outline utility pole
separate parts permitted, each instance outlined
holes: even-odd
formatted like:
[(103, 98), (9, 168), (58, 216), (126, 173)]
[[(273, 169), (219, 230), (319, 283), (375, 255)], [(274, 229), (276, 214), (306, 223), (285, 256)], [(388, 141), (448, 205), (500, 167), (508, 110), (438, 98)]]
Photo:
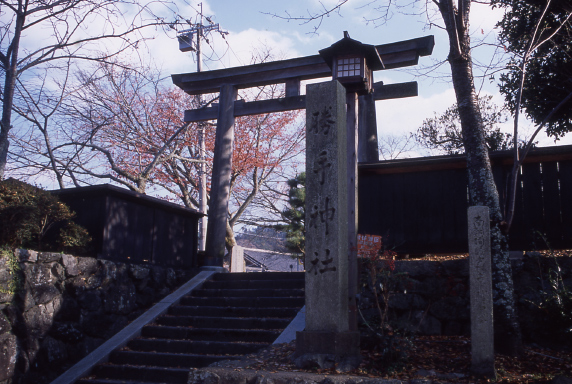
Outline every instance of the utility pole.
[[(197, 61), (197, 72), (202, 72), (202, 58), (201, 41), (209, 32), (214, 31), (219, 33), (223, 36), (229, 33), (221, 30), (219, 24), (214, 24), (209, 17), (204, 18), (211, 24), (203, 25), (203, 12), (202, 3), (200, 3), (201, 10), (200, 13), (200, 22), (195, 24), (188, 21), (191, 28), (178, 32), (177, 36), (179, 43), (179, 49), (183, 52), (196, 51)], [(199, 242), (198, 246), (199, 250), (205, 250), (207, 226), (207, 210), (206, 169), (205, 156), (206, 158), (205, 137), (205, 122), (198, 122), (198, 129), (199, 153), (199, 190), (199, 211), (205, 215), (199, 222)], [(202, 96), (200, 93), (197, 97), (198, 108), (202, 107)], [(196, 49), (193, 45), (195, 34), (197, 38), (196, 43)]]

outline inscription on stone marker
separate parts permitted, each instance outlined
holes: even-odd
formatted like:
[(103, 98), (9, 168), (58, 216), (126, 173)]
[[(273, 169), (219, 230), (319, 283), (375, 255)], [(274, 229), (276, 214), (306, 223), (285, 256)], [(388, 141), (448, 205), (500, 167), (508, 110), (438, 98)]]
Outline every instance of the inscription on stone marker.
[(306, 220), (307, 224), (306, 237), (306, 331), (348, 331), (347, 271), (348, 257), (347, 230), (347, 161), (345, 97), (346, 91), (338, 82), (310, 84), (307, 89), (307, 99), (306, 174), (309, 176), (306, 181)]
[(468, 208), (469, 261), (470, 267), (470, 295), (471, 317), (471, 340), (472, 372), (481, 376), (495, 377), (494, 362), (493, 304), (492, 294), (491, 253), (490, 245), (489, 212), (488, 207), (477, 206)]
[(319, 154), (317, 159), (316, 162), (318, 166), (317, 168), (314, 168), (314, 173), (318, 174), (319, 180), (319, 182), (322, 186), (325, 182), (326, 178), (326, 170), (332, 166), (332, 163), (328, 161), (328, 153), (326, 149)]
[(329, 134), (330, 130), (336, 123), (335, 117), (332, 113), (333, 107), (331, 106), (324, 106), (321, 110), (313, 112), (311, 116), (310, 132), (317, 134), (321, 133), (325, 135)]
[(326, 236), (329, 235), (329, 223), (335, 220), (336, 209), (331, 206), (330, 199), (329, 197), (326, 197), (323, 202), (320, 202), (322, 206), (314, 205), (312, 208), (310, 215), (309, 226), (312, 228), (324, 228), (324, 233)]
[[(334, 261), (333, 257), (330, 257), (330, 250), (325, 248), (324, 255), (320, 260), (320, 253), (315, 250), (314, 255), (315, 259), (311, 260), (311, 266), (307, 273), (314, 273), (314, 275), (321, 274), (327, 272), (335, 272), (336, 270), (335, 265), (330, 265)], [(320, 263), (321, 265), (324, 268), (320, 268)]]

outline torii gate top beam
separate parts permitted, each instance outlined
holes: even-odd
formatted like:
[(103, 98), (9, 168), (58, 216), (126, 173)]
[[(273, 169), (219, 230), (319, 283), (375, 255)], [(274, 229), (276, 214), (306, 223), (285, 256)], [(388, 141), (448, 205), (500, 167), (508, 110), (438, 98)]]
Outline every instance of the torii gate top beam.
[[(232, 84), (238, 88), (246, 88), (293, 81), (299, 81), (332, 76), (331, 70), (320, 55), (314, 55), (305, 57), (257, 64), (246, 66), (196, 73), (176, 74), (172, 75), (173, 83), (189, 94), (193, 95), (219, 92), (222, 84)], [(428, 36), (419, 38), (375, 46), (384, 65), (384, 69), (389, 69), (416, 65), (420, 56), (431, 55), (434, 44), (434, 36)]]

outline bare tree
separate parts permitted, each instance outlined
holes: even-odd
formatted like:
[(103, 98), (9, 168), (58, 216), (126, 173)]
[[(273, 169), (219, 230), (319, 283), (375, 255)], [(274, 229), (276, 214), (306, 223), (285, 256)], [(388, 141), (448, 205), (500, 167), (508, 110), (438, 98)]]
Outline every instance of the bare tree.
[[(194, 144), (190, 125), (182, 121), (183, 110), (194, 105), (193, 99), (179, 90), (163, 85), (159, 73), (148, 68), (127, 69), (122, 65), (113, 65), (109, 63), (98, 63), (92, 72), (84, 68), (75, 75), (75, 81), (70, 80), (63, 83), (59, 92), (34, 89), (24, 98), (26, 109), (15, 108), (19, 115), (31, 124), (28, 130), (16, 130), (17, 134), (11, 134), (12, 145), (10, 155), (21, 174), (55, 175), (60, 187), (64, 188), (71, 183), (76, 186), (96, 183), (100, 180), (105, 179), (145, 194), (149, 185), (161, 185), (161, 166), (174, 157), (183, 158), (180, 151)], [(186, 162), (196, 162), (195, 158), (187, 158)]]
[[(160, 184), (160, 169), (164, 163), (176, 157), (181, 157), (181, 151), (195, 143), (189, 124), (182, 121), (183, 109), (193, 107), (193, 99), (179, 90), (162, 85), (159, 73), (150, 70), (128, 69), (121, 65), (106, 64), (98, 64), (98, 70), (94, 72), (79, 71), (78, 90), (72, 94), (63, 107), (61, 113), (65, 115), (68, 129), (67, 138), (58, 148), (69, 154), (65, 160), (70, 163), (67, 170), (74, 180), (80, 179), (84, 182), (92, 183), (94, 179), (107, 179), (141, 193), (145, 193), (150, 183)], [(195, 158), (189, 158), (185, 161), (197, 162)]]
[[(235, 140), (231, 176), (231, 198), (229, 204), (226, 239), (228, 249), (236, 244), (233, 228), (239, 223), (266, 225), (277, 220), (274, 216), (279, 216), (281, 206), (287, 197), (286, 182), (295, 166), (301, 162), (300, 155), (304, 148), (305, 128), (298, 120), (299, 112), (285, 112), (272, 114), (238, 117), (235, 124)], [(163, 186), (177, 196), (188, 206), (191, 201), (196, 205), (196, 201), (190, 192), (195, 193), (197, 187), (198, 169), (179, 156), (175, 156), (165, 162), (160, 172), (164, 173)], [(252, 93), (240, 95), (247, 100), (257, 100), (274, 97), (284, 90), (265, 87)], [(215, 128), (209, 124), (205, 130), (206, 153), (207, 164), (211, 164), (214, 150)], [(191, 151), (189, 147), (184, 151)]]
[[(32, 174), (52, 173), (64, 188), (70, 182), (77, 186), (96, 183), (100, 180), (107, 180), (141, 193), (149, 193), (149, 187), (169, 192), (169, 199), (182, 202), (187, 207), (198, 209), (199, 147), (198, 128), (196, 124), (186, 124), (182, 120), (184, 110), (198, 108), (197, 100), (174, 88), (164, 85), (159, 73), (148, 68), (129, 68), (120, 63), (108, 63), (96, 63), (93, 70), (84, 68), (68, 81), (61, 84), (60, 92), (50, 92), (40, 89), (32, 89), (37, 98), (28, 97), (26, 107), (16, 111), (32, 125), (29, 130), (19, 130), (19, 135), (11, 135), (14, 144), (11, 151), (21, 172)], [(244, 220), (266, 221), (269, 215), (261, 211), (267, 201), (279, 207), (285, 196), (285, 182), (290, 176), (294, 165), (301, 161), (299, 155), (303, 149), (304, 127), (298, 119), (299, 111), (244, 117), (237, 119), (235, 132), (236, 140), (232, 174), (232, 199), (230, 204), (228, 233), (229, 245), (234, 243), (233, 226)], [(244, 100), (271, 98), (283, 91), (282, 87), (267, 87), (241, 93)], [(215, 126), (206, 122), (206, 165), (212, 164), (215, 136)], [(202, 102), (203, 109), (217, 99)]]
[[(4, 178), (9, 144), (9, 135), (13, 122), (12, 115), (15, 99), (16, 89), (20, 87), (30, 87), (36, 83), (35, 74), (49, 71), (52, 77), (65, 76), (70, 62), (79, 60), (105, 62), (119, 53), (137, 49), (144, 38), (140, 32), (146, 27), (164, 25), (164, 19), (153, 12), (151, 7), (169, 12), (169, 2), (156, 1), (140, 2), (136, 0), (56, 0), (47, 2), (42, 0), (0, 0), (2, 16), (0, 23), (0, 67), (3, 78), (2, 101), (2, 117), (0, 121), (0, 179)], [(26, 90), (20, 90), (21, 95), (27, 94)]]
[(415, 142), (413, 134), (405, 134), (400, 136), (388, 134), (386, 135), (380, 136), (379, 141), (378, 147), (379, 153), (381, 158), (385, 160), (389, 160), (401, 158), (406, 157), (410, 157), (407, 153), (415, 149)]
[(229, 231), (241, 221), (248, 208), (250, 212), (247, 221), (251, 221), (256, 217), (256, 221), (266, 221), (269, 217), (268, 211), (256, 210), (271, 202), (276, 206), (285, 200), (286, 182), (290, 173), (285, 170), (292, 170), (294, 165), (300, 162), (299, 156), (304, 149), (305, 131), (304, 124), (296, 121), (299, 112), (286, 112), (277, 114), (250, 116), (238, 119), (236, 130), (235, 150), (242, 152), (243, 158), (233, 162), (233, 172), (231, 176), (231, 189), (233, 190), (231, 202), (235, 209), (230, 212), (227, 231), (227, 236), (231, 246), (235, 244), (234, 233)]
[(65, 167), (59, 164), (59, 159), (54, 152), (54, 146), (58, 145), (58, 135), (54, 128), (61, 124), (59, 110), (67, 96), (67, 85), (71, 68), (68, 66), (59, 85), (56, 89), (50, 87), (47, 73), (43, 73), (37, 77), (39, 81), (37, 85), (17, 87), (15, 97), (18, 101), (13, 104), (13, 111), (18, 114), (20, 128), (10, 132), (10, 138), (12, 145), (8, 154), (11, 161), (11, 175), (27, 179), (35, 175), (45, 175), (49, 173), (54, 176), (60, 188), (65, 188), (64, 176), (66, 172)]
[[(464, 146), (461, 125), (457, 105), (455, 104), (447, 109), (442, 115), (425, 119), (420, 127), (414, 135), (415, 140), (423, 147), (441, 152), (447, 154), (459, 154), (464, 153)], [(485, 130), (485, 141), (490, 151), (506, 150), (510, 148), (513, 142), (512, 135), (501, 131), (500, 124), (508, 122), (508, 113), (504, 108), (500, 108), (492, 101), (492, 95), (479, 96), (479, 105)]]

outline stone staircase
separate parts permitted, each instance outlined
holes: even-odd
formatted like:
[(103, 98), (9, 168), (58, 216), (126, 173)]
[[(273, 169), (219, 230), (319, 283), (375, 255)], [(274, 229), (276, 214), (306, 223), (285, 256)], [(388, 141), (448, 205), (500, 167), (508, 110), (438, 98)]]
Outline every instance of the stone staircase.
[(237, 359), (266, 347), (280, 335), (304, 304), (304, 277), (302, 273), (217, 273), (200, 288), (180, 300), (179, 304), (170, 307), (167, 313), (142, 329), (140, 336), (130, 341), (124, 348), (112, 352), (108, 362), (95, 366), (90, 375), (77, 381), (78, 384), (158, 383), (186, 383), (190, 367), (203, 367), (220, 360)]

